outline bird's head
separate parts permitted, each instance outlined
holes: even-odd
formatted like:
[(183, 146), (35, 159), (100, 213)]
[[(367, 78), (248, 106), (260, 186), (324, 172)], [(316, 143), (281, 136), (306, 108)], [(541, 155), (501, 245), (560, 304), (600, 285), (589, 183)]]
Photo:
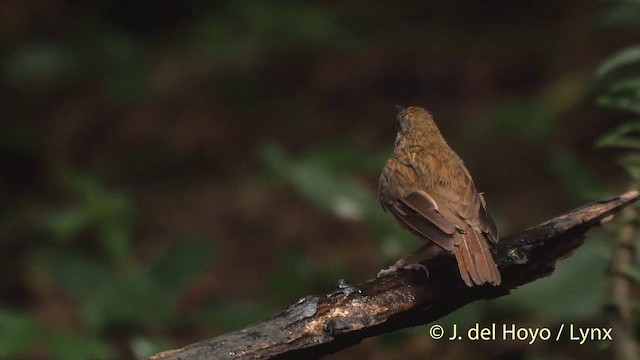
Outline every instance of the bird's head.
[(397, 116), (397, 136), (396, 143), (399, 141), (406, 140), (410, 142), (416, 141), (423, 142), (439, 141), (442, 137), (435, 123), (431, 114), (423, 108), (419, 107), (410, 107), (404, 108), (397, 106), (399, 112)]

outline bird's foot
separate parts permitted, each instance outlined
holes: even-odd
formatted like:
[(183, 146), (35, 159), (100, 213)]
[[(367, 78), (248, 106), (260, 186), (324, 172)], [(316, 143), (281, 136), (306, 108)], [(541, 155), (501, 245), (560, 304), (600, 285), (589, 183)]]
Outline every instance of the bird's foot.
[(429, 277), (429, 272), (426, 266), (418, 263), (414, 263), (408, 264), (405, 261), (401, 260), (395, 264), (386, 269), (384, 269), (378, 272), (377, 277), (383, 277), (389, 275), (398, 271), (399, 270), (405, 270), (424, 271), (427, 277)]

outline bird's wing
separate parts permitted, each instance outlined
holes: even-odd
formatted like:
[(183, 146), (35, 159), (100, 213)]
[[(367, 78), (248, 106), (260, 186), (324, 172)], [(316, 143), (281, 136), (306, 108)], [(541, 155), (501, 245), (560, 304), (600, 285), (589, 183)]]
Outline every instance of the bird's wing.
[(457, 177), (456, 189), (437, 187), (429, 193), (436, 203), (440, 204), (440, 210), (446, 219), (450, 219), (454, 222), (462, 222), (460, 228), (464, 230), (453, 237), (460, 238), (459, 245), (455, 247), (453, 251), (456, 258), (461, 275), (467, 286), (480, 285), (486, 282), (496, 285), (501, 284), (501, 276), (489, 250), (488, 242), (497, 243), (497, 233), (495, 225), (487, 213), (484, 200), (481, 194), (477, 191), (467, 171), (465, 176)]
[(436, 203), (441, 204), (443, 214), (447, 209), (475, 229), (484, 233), (489, 240), (496, 244), (498, 240), (497, 229), (495, 224), (487, 212), (484, 198), (481, 193), (478, 193), (472, 180), (466, 168), (463, 176), (459, 177), (457, 183), (457, 189), (453, 190), (447, 187), (438, 187), (429, 192)]
[(387, 205), (387, 208), (393, 212), (397, 219), (410, 229), (415, 232), (424, 237), (431, 240), (444, 249), (453, 252), (456, 239), (455, 235), (457, 227), (455, 223), (451, 222), (438, 211), (439, 206), (429, 194), (421, 190), (413, 192), (406, 196), (396, 200)]

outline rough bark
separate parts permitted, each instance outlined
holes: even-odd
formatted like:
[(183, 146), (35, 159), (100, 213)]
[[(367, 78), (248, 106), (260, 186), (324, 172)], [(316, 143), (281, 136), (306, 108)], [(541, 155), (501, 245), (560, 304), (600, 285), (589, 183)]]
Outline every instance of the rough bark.
[(267, 320), (250, 325), (240, 330), (186, 346), (180, 349), (167, 351), (151, 356), (152, 360), (173, 360), (299, 358), (317, 358), (350, 346), (359, 342), (365, 338), (434, 321), (471, 302), (482, 299), (487, 300), (506, 295), (514, 288), (549, 275), (553, 272), (557, 261), (571, 255), (576, 248), (583, 244), (586, 231), (612, 219), (613, 214), (639, 199), (640, 193), (635, 190), (616, 197), (588, 204), (517, 234), (501, 238), (495, 258), (503, 277), (503, 283), (497, 287), (489, 285), (470, 288), (464, 285), (452, 258), (443, 256), (429, 261), (429, 277), (422, 271), (404, 271), (351, 286), (340, 280), (332, 292), (304, 297), (280, 313)]

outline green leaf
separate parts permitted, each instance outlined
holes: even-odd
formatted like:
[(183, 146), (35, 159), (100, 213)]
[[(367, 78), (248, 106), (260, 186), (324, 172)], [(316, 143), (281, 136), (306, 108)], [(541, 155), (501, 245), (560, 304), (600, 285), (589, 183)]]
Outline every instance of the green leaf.
[(198, 313), (195, 317), (199, 323), (208, 323), (214, 325), (222, 331), (230, 331), (264, 319), (276, 312), (278, 308), (263, 305), (250, 302), (223, 302), (209, 307)]
[(75, 300), (80, 302), (85, 301), (91, 297), (96, 288), (96, 285), (108, 278), (112, 270), (103, 263), (84, 255), (74, 253), (69, 250), (43, 250), (31, 257), (30, 264), (36, 269), (41, 269), (51, 276), (55, 284), (61, 288), (64, 292)]
[(9, 359), (16, 358), (29, 352), (36, 344), (41, 342), (43, 338), (43, 331), (33, 318), (25, 314), (2, 308), (0, 308), (0, 358), (5, 359)]
[(94, 331), (102, 332), (110, 326), (123, 325), (140, 325), (151, 326), (160, 324), (168, 319), (175, 310), (176, 304), (169, 299), (165, 299), (163, 289), (153, 278), (142, 272), (134, 271), (128, 271), (123, 273), (111, 274), (93, 285), (90, 297), (80, 305), (82, 318), (87, 326)]
[(38, 44), (31, 44), (18, 49), (12, 54), (6, 58), (2, 64), (2, 70), (4, 77), (11, 85), (18, 86), (32, 86), (37, 85), (43, 82), (50, 82), (59, 81), (72, 76), (78, 68), (79, 64), (75, 55), (69, 47), (62, 44), (44, 43)]
[(611, 74), (612, 72), (620, 70), (621, 68), (640, 64), (640, 46), (633, 46), (625, 49), (611, 56), (603, 63), (599, 66), (595, 73), (597, 78), (601, 79)]
[(305, 3), (283, 2), (274, 2), (268, 3), (252, 0), (239, 0), (231, 2), (220, 11), (202, 16), (202, 21), (195, 27), (193, 37), (200, 47), (208, 50), (214, 57), (214, 61), (231, 62), (238, 64), (238, 59), (245, 59), (239, 64), (252, 63), (250, 59), (258, 57), (264, 52), (274, 48), (316, 48), (320, 46), (340, 46), (347, 49), (344, 45), (352, 38), (340, 19), (320, 6)]
[(304, 157), (292, 161), (286, 158), (283, 151), (276, 147), (270, 146), (262, 150), (262, 157), (269, 167), (279, 176), (295, 187), (297, 191), (310, 200), (318, 207), (328, 210), (338, 217), (351, 220), (361, 220), (368, 217), (379, 217), (380, 212), (373, 213), (372, 209), (378, 210), (379, 206), (377, 201), (366, 188), (313, 158)]
[(605, 94), (597, 97), (596, 102), (599, 106), (607, 107), (624, 111), (630, 112), (635, 114), (640, 115), (640, 97), (636, 96), (631, 96), (623, 94)]
[(133, 228), (133, 203), (131, 195), (124, 191), (109, 191), (96, 179), (88, 175), (71, 170), (66, 170), (61, 173), (60, 180), (74, 198), (75, 202), (64, 209), (53, 211), (43, 219), (44, 226), (50, 229), (55, 236), (64, 240), (69, 241), (76, 237), (79, 233), (88, 229), (96, 230), (99, 235), (99, 239), (109, 259), (115, 263), (123, 263), (132, 257), (131, 243)]
[(65, 209), (55, 210), (48, 214), (43, 220), (44, 227), (48, 229), (54, 237), (66, 243), (70, 242), (73, 239), (90, 224), (90, 220), (82, 207), (70, 207)]
[[(517, 311), (527, 315), (533, 313), (541, 320), (565, 321), (569, 319), (587, 319), (600, 315), (605, 299), (605, 293), (607, 281), (605, 277), (607, 265), (611, 250), (606, 240), (592, 234), (590, 239), (573, 255), (569, 258), (559, 262), (553, 275), (514, 290), (511, 295), (494, 300), (493, 305), (504, 311)], [(541, 301), (541, 299), (553, 299), (553, 301)], [(576, 299), (581, 299), (577, 303)]]
[(632, 153), (623, 156), (618, 159), (618, 163), (625, 168), (625, 169), (635, 181), (640, 181), (640, 154), (636, 153)]
[(295, 250), (288, 250), (279, 253), (277, 261), (275, 261), (276, 267), (271, 273), (267, 286), (274, 300), (279, 303), (284, 303), (314, 291), (317, 284), (318, 274), (320, 270), (316, 264), (310, 261), (308, 254)]
[(135, 359), (146, 359), (154, 354), (172, 347), (171, 343), (160, 338), (156, 334), (155, 336), (137, 335), (139, 336), (134, 336), (129, 340), (130, 348), (132, 352)]
[(630, 0), (621, 0), (619, 1), (613, 1), (609, 2), (611, 5), (609, 9), (604, 13), (603, 19), (603, 23), (608, 26), (632, 30), (640, 28), (640, 3), (636, 0), (628, 1)]
[(633, 94), (637, 96), (640, 89), (640, 76), (630, 76), (632, 77), (627, 77), (613, 81), (609, 87), (609, 91), (615, 93), (628, 92)]
[[(306, 198), (317, 207), (329, 211), (339, 218), (357, 221), (366, 221), (376, 234), (377, 253), (385, 261), (391, 258), (396, 258), (419, 245), (414, 236), (398, 227), (391, 217), (382, 211), (378, 200), (371, 190), (357, 182), (340, 166), (336, 166), (337, 162), (323, 157), (323, 155), (333, 156), (331, 152), (322, 152), (314, 151), (291, 161), (280, 147), (273, 145), (266, 145), (262, 150), (260, 154), (267, 167), (280, 179), (293, 186), (295, 190)], [(385, 157), (380, 156), (377, 168), (382, 169)], [(366, 158), (366, 154), (361, 154), (361, 158)]]
[(166, 293), (161, 281), (143, 271), (131, 270), (117, 272), (111, 267), (87, 256), (60, 250), (41, 251), (32, 260), (32, 265), (43, 270), (52, 277), (54, 283), (58, 286), (69, 296), (76, 301), (84, 323), (93, 333), (98, 333), (115, 324), (141, 324), (150, 325), (159, 323), (171, 315), (176, 306), (176, 297)]
[(557, 149), (549, 154), (549, 164), (556, 174), (568, 194), (577, 202), (590, 201), (597, 198), (605, 196), (606, 192), (603, 186), (597, 180), (592, 171), (589, 170), (576, 155), (568, 151), (560, 149)]
[(127, 220), (122, 221), (119, 219), (112, 219), (111, 221), (101, 224), (99, 231), (100, 239), (109, 258), (117, 264), (125, 263), (133, 257), (131, 246), (132, 235), (133, 231)]
[(148, 61), (147, 53), (142, 43), (137, 42), (135, 38), (116, 32), (98, 32), (92, 37), (94, 41), (93, 47), (94, 55), (97, 59), (101, 59), (100, 66), (96, 71), (102, 74), (108, 91), (115, 105), (127, 105), (141, 98), (148, 90), (149, 71), (150, 67)]
[(345, 172), (352, 173), (360, 171), (371, 173), (378, 174), (390, 155), (388, 151), (384, 151), (373, 153), (364, 153), (355, 149), (349, 144), (338, 142), (333, 142), (328, 144), (324, 144), (312, 149), (303, 156), (305, 162), (316, 164), (317, 166), (326, 168), (333, 172)]
[(87, 336), (78, 335), (66, 332), (57, 332), (50, 335), (48, 342), (53, 354), (53, 359), (65, 360), (70, 359), (113, 359), (114, 355), (109, 347), (101, 341)]
[(152, 268), (149, 274), (152, 277), (163, 287), (165, 295), (163, 296), (177, 299), (182, 289), (197, 275), (206, 269), (214, 265), (218, 254), (215, 248), (212, 244), (197, 243), (190, 242), (176, 245), (166, 252), (164, 257)]
[(636, 150), (640, 150), (640, 120), (626, 122), (610, 131), (598, 139), (595, 146), (602, 147), (618, 147)]
[(464, 128), (462, 144), (466, 146), (473, 146), (474, 143), (480, 140), (495, 137), (506, 136), (535, 144), (546, 145), (551, 134), (558, 124), (558, 119), (550, 109), (539, 102), (528, 99), (521, 99), (507, 102), (496, 106), (489, 115), (477, 121), (471, 122)]

